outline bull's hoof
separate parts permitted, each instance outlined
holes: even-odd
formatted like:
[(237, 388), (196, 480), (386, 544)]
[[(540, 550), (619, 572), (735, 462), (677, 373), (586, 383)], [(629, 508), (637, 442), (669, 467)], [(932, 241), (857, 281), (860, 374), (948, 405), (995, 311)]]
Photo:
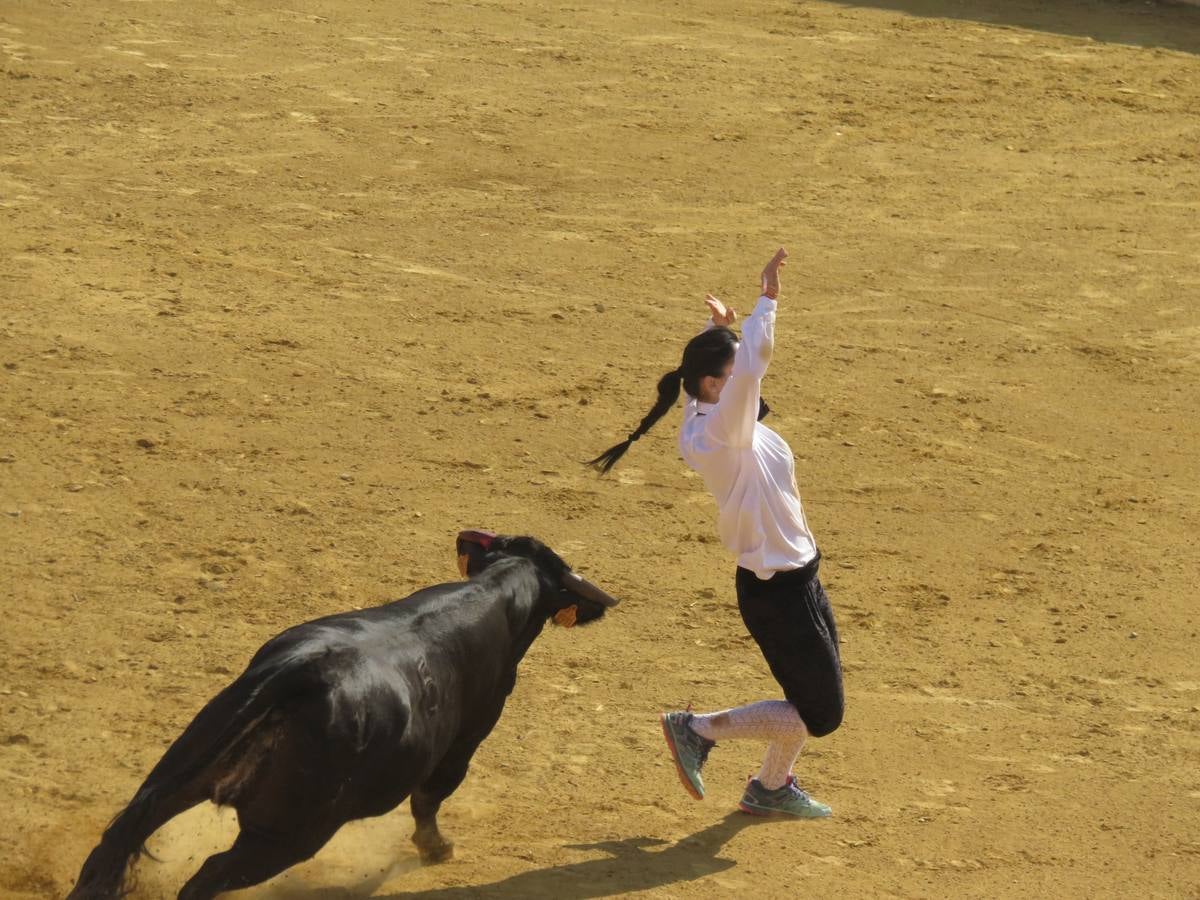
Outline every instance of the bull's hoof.
[(420, 860), (423, 865), (431, 865), (446, 862), (454, 857), (454, 843), (440, 837), (431, 841), (419, 842), (414, 838), (418, 851)]
[(445, 842), (433, 848), (419, 848), (419, 853), (422, 864), (427, 865), (436, 864), (448, 861), (453, 858), (454, 852), (454, 844), (451, 842)]

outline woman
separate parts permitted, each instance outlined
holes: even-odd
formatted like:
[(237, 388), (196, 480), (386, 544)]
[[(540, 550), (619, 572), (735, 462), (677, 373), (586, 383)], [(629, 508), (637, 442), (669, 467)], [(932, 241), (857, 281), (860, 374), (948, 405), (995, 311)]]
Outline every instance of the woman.
[(701, 475), (719, 505), (718, 527), (722, 543), (737, 556), (736, 589), (742, 620), (757, 643), (787, 700), (767, 700), (715, 713), (668, 712), (661, 715), (663, 731), (685, 789), (698, 800), (705, 796), (701, 770), (709, 752), (719, 739), (754, 738), (769, 742), (759, 773), (749, 781), (739, 807), (751, 814), (808, 817), (829, 816), (830, 807), (813, 799), (795, 783), (791, 770), (808, 736), (826, 736), (840, 725), (843, 712), (843, 691), (837, 631), (830, 603), (817, 577), (820, 556), (803, 511), (795, 480), (793, 455), (783, 438), (759, 421), (766, 412), (759, 388), (772, 355), (780, 270), (788, 254), (781, 248), (762, 271), (762, 295), (743, 327), (741, 342), (729, 328), (737, 314), (710, 294), (705, 298), (713, 317), (709, 327), (686, 345), (680, 367), (659, 379), (657, 402), (629, 438), (591, 462), (604, 473), (677, 402), (681, 386), (688, 396), (678, 445), (686, 463)]

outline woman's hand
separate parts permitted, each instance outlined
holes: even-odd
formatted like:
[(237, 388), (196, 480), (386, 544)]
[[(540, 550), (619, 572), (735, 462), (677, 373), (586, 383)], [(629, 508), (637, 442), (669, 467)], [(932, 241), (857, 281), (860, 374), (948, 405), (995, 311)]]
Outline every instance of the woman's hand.
[(781, 247), (764, 268), (761, 275), (761, 288), (763, 296), (773, 299), (777, 299), (780, 289), (779, 269), (786, 265), (785, 261), (788, 256), (787, 251)]
[(710, 293), (705, 295), (705, 302), (709, 308), (712, 319), (715, 325), (723, 327), (729, 327), (736, 321), (737, 315), (736, 311), (731, 308), (727, 308), (723, 302)]

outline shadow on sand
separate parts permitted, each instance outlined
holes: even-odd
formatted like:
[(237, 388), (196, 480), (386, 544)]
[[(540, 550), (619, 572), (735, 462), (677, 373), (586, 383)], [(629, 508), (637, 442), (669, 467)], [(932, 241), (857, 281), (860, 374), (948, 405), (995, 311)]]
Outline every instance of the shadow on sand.
[(760, 820), (735, 812), (703, 830), (672, 844), (657, 839), (641, 837), (579, 845), (565, 845), (570, 849), (605, 852), (607, 857), (521, 873), (495, 883), (470, 887), (456, 887), (424, 892), (389, 894), (377, 900), (400, 900), (419, 897), (428, 900), (463, 900), (482, 897), (513, 900), (541, 897), (570, 898), (577, 900), (614, 896), (697, 879), (732, 868), (737, 863), (717, 856), (723, 846), (742, 829)]
[[(714, 824), (673, 844), (656, 838), (637, 837), (586, 844), (563, 845), (568, 849), (605, 852), (605, 857), (565, 865), (523, 872), (497, 882), (464, 887), (449, 887), (432, 890), (370, 895), (379, 900), (464, 900), (486, 897), (498, 900), (528, 900), (532, 898), (567, 898), (577, 900), (615, 896), (698, 879), (733, 868), (736, 861), (719, 857), (718, 853), (730, 839), (744, 828), (765, 821), (734, 812)], [(344, 900), (365, 895), (338, 888), (318, 888), (279, 893), (272, 896), (297, 900)]]
[(1048, 3), (1044, 0), (831, 0), (844, 6), (880, 9), (921, 17), (960, 20), (1087, 38), (1102, 42), (1200, 53), (1200, 7), (1152, 0), (1057, 0)]

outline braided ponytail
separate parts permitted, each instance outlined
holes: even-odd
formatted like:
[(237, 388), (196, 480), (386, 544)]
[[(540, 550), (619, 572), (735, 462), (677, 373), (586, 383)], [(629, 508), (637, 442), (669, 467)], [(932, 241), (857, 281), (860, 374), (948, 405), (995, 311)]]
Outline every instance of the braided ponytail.
[(678, 400), (682, 383), (682, 372), (678, 369), (667, 373), (660, 378), (657, 387), (658, 398), (655, 404), (625, 441), (618, 443), (587, 463), (598, 470), (601, 474), (606, 474), (637, 440), (651, 429), (655, 423), (667, 413)]
[(685, 347), (681, 364), (677, 369), (662, 376), (657, 385), (658, 400), (626, 440), (610, 448), (587, 464), (605, 474), (620, 460), (634, 442), (647, 432), (656, 422), (672, 408), (679, 398), (681, 388), (694, 398), (700, 395), (700, 379), (706, 376), (717, 377), (721, 375), (725, 366), (734, 358), (738, 343), (736, 333), (725, 327), (710, 327), (691, 339)]

